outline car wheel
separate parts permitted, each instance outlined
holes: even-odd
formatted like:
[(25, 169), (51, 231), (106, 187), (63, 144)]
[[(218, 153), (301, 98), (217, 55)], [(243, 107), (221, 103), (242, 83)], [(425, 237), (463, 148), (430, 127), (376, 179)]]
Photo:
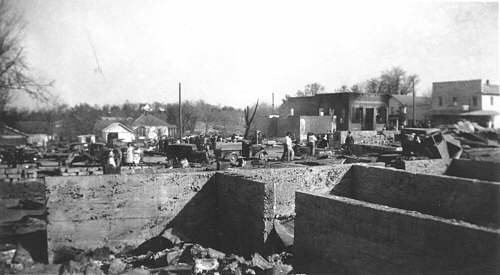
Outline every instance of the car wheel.
[(234, 152), (232, 152), (229, 157), (229, 162), (232, 163), (230, 164), (235, 166), (238, 165), (238, 154)]

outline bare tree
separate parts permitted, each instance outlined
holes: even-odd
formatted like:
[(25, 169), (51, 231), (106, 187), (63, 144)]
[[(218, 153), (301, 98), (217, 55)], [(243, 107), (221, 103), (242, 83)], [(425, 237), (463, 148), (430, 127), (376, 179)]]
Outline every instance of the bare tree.
[(406, 71), (399, 67), (393, 67), (392, 69), (384, 71), (381, 75), (380, 78), (382, 84), (380, 87), (381, 93), (388, 94), (407, 94), (413, 92), (413, 85), (416, 85), (418, 82), (418, 76), (414, 74), (408, 75)]
[(314, 96), (319, 93), (323, 92), (326, 89), (321, 84), (314, 82), (316, 83), (311, 83), (306, 85), (303, 91), (302, 90), (298, 90), (296, 94), (298, 96)]
[(259, 103), (258, 100), (251, 115), (250, 114), (250, 108), (251, 107), (247, 106), (244, 111), (245, 123), (245, 128), (244, 139), (247, 139), (251, 126), (252, 123), (254, 119)]
[(32, 75), (25, 59), (24, 48), (21, 42), (21, 38), (24, 28), (21, 15), (11, 6), (11, 2), (4, 0), (0, 0), (0, 111), (3, 111), (12, 98), (13, 92), (17, 91), (21, 91), (38, 100), (47, 100), (49, 93), (47, 89), (51, 83), (44, 84), (34, 78)]
[(366, 84), (366, 92), (369, 93), (379, 93), (381, 84), (381, 82), (380, 80), (376, 78), (371, 78), (373, 79), (368, 80)]

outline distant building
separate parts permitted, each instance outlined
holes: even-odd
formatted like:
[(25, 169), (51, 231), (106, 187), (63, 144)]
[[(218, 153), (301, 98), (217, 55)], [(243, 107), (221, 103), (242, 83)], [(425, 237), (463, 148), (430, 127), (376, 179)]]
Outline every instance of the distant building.
[(469, 80), (441, 82), (434, 82), (432, 90), (432, 112), (431, 114), (433, 122), (437, 124), (442, 123), (453, 123), (461, 118), (466, 117), (470, 120), (477, 122), (485, 126), (491, 126), (495, 125), (496, 128), (500, 128), (500, 95), (498, 85), (491, 85), (487, 79), (484, 83), (481, 79)]
[(123, 117), (113, 117), (101, 116), (95, 123), (92, 130), (93, 134), (99, 137), (101, 137), (104, 129), (113, 123), (120, 123), (128, 127), (127, 118)]
[[(388, 125), (395, 127), (403, 125), (408, 126), (412, 126), (413, 112), (413, 95), (392, 95), (389, 100), (389, 121)], [(432, 106), (431, 102), (431, 98), (427, 97), (415, 97), (415, 107), (416, 109), (415, 118), (417, 125), (423, 124), (430, 119), (430, 113)]]
[(312, 96), (296, 97), (289, 97), (280, 108), (280, 119), (284, 117), (303, 116), (328, 116), (332, 117), (336, 130), (375, 130), (382, 129), (387, 122), (388, 114), (387, 110), (389, 103), (389, 95), (363, 93), (357, 93), (343, 92), (341, 93), (323, 93)]
[(147, 112), (145, 112), (132, 123), (132, 129), (134, 130), (136, 137), (143, 137), (149, 139), (156, 139), (161, 136), (176, 136), (177, 132), (177, 125), (172, 125), (166, 122)]
[(28, 141), (28, 135), (16, 129), (0, 123), (0, 145), (5, 146), (13, 146), (26, 145)]
[(79, 135), (77, 136), (78, 140), (78, 142), (83, 143), (95, 143), (96, 141), (96, 136), (93, 134), (89, 134), (85, 135)]
[(114, 139), (117, 139), (126, 142), (131, 142), (135, 140), (135, 136), (133, 130), (127, 126), (121, 123), (115, 122), (113, 122), (102, 130), (101, 135), (105, 142), (108, 142)]
[(15, 124), (19, 130), (28, 135), (27, 143), (37, 146), (46, 146), (50, 140), (53, 140), (56, 136), (54, 129), (55, 128), (54, 124), (46, 121), (19, 121)]

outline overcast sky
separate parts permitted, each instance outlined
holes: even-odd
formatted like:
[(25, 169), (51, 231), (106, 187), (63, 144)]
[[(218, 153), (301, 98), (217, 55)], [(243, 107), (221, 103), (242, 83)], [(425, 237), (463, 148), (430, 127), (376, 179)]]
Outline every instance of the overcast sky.
[[(421, 81), (417, 88), (419, 93), (430, 89), (432, 82), (441, 81), (484, 78), (498, 84), (498, 3), (432, 2), (345, 1), (333, 3), (329, 1), (243, 1), (85, 0), (21, 0), (15, 2), (23, 12), (27, 26), (24, 39), (28, 61), (41, 76), (55, 81), (53, 92), (70, 105), (85, 102), (92, 104), (121, 103), (127, 100), (134, 102), (176, 102), (178, 82), (182, 82), (184, 99), (203, 99), (210, 103), (242, 107), (259, 100), (271, 103), (271, 93), (276, 92), (277, 103), (287, 94), (293, 94), (308, 83), (319, 82), (330, 92), (344, 84), (349, 86), (378, 75), (384, 70), (396, 66), (419, 75)], [(22, 107), (27, 101), (20, 98), (17, 104)], [(92, 44), (99, 59), (94, 58)], [(103, 73), (98, 73), (98, 61)]]

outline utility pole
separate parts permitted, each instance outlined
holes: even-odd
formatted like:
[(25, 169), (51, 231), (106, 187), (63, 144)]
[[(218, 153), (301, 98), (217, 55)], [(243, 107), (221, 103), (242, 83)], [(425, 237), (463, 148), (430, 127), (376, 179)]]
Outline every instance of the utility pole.
[(412, 83), (413, 97), (413, 105), (412, 116), (413, 124), (412, 122), (412, 127), (416, 127), (416, 105), (415, 101), (416, 97), (415, 90), (415, 79), (412, 79)]
[(272, 94), (272, 113), (274, 116), (274, 91)]
[(179, 89), (179, 139), (182, 139), (183, 132), (182, 117), (182, 109), (181, 92), (181, 84), (179, 81), (178, 91)]

